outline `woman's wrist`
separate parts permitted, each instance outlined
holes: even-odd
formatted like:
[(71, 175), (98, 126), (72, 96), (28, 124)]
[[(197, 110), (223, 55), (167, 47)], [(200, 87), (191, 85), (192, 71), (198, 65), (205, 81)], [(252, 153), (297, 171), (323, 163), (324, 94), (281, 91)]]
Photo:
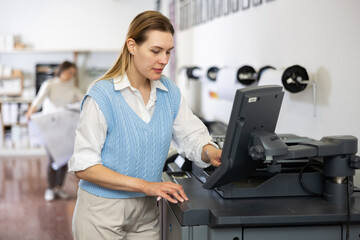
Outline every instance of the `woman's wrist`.
[(210, 163), (214, 166), (216, 167), (220, 166), (221, 162), (221, 157), (222, 151), (218, 149), (214, 146), (212, 144), (208, 144), (204, 146), (202, 150), (202, 161), (206, 163)]
[(140, 192), (141, 192), (145, 194), (148, 194), (148, 190), (149, 188), (150, 182), (147, 181), (140, 178), (139, 179), (138, 185), (139, 191)]
[(206, 163), (210, 163), (209, 153), (208, 155), (208, 153), (209, 149), (213, 147), (211, 144), (206, 144), (204, 147), (203, 145), (201, 157), (202, 161)]

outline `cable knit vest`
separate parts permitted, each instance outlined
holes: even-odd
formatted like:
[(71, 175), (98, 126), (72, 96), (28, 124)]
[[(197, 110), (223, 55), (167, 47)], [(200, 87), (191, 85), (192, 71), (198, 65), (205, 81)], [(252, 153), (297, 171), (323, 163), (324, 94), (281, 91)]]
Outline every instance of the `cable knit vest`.
[[(114, 91), (114, 81), (102, 80), (93, 85), (84, 98), (88, 96), (92, 97), (98, 105), (106, 120), (108, 126), (106, 139), (101, 154), (102, 162), (104, 166), (124, 175), (143, 179), (152, 182), (157, 182), (161, 181), (162, 170), (169, 150), (172, 134), (172, 127), (179, 108), (181, 97), (180, 92), (176, 85), (170, 80), (163, 76), (160, 80), (168, 90), (167, 92), (157, 88), (157, 98), (154, 113), (149, 123), (145, 123), (130, 107), (125, 100), (120, 91)], [(146, 196), (143, 193), (122, 191), (105, 188), (84, 180), (80, 180), (79, 187), (88, 192), (94, 195), (106, 198), (132, 198)]]

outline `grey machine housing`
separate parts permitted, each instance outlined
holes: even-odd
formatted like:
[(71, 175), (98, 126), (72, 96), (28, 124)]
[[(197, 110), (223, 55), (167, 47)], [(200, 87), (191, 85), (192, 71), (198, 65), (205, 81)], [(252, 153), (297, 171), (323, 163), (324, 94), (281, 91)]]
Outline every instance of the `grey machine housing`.
[[(353, 177), (360, 166), (360, 158), (356, 156), (358, 143), (355, 136), (330, 136), (317, 140), (290, 134), (276, 134), (275, 130), (284, 94), (281, 86), (270, 86), (253, 87), (237, 90), (226, 134), (221, 158), (222, 164), (217, 168), (202, 169), (193, 165), (192, 172), (184, 172), (179, 168), (163, 173), (163, 180), (181, 184), (189, 197), (189, 201), (177, 204), (162, 202), (162, 231), (165, 239), (218, 239), (222, 237), (234, 236), (230, 239), (257, 239), (266, 236), (270, 239), (298, 239), (293, 235), (299, 233), (304, 237), (310, 233), (317, 237), (307, 239), (345, 239), (346, 226), (351, 226), (353, 239), (358, 239), (360, 232), (360, 207), (359, 194), (354, 192)], [(196, 234), (204, 233), (206, 238), (194, 238)], [(278, 233), (271, 237), (271, 231)]]

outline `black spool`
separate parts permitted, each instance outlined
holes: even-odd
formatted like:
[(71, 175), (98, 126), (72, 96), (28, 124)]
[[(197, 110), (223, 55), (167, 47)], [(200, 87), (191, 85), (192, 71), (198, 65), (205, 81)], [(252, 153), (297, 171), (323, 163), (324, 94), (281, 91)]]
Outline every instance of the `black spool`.
[(253, 67), (246, 65), (238, 69), (236, 77), (237, 77), (238, 82), (239, 82), (244, 85), (250, 85), (257, 81), (257, 75), (255, 70)]
[(198, 76), (194, 75), (194, 70), (199, 69), (200, 69), (200, 68), (196, 66), (194, 67), (188, 67), (186, 70), (187, 77), (190, 79), (195, 79), (195, 80), (199, 79), (200, 76)]
[(302, 91), (307, 87), (307, 83), (301, 83), (301, 81), (308, 80), (309, 80), (309, 77), (307, 72), (306, 69), (301, 66), (297, 65), (295, 65), (290, 67), (285, 70), (282, 76), (282, 83), (285, 89), (289, 91), (289, 92), (296, 93)]
[(212, 67), (210, 67), (207, 72), (207, 76), (209, 80), (214, 81), (216, 81), (217, 76), (218, 72), (220, 69), (218, 67), (214, 66)]
[(267, 65), (268, 66), (265, 66), (259, 69), (257, 77), (257, 81), (258, 81), (260, 80), (262, 75), (266, 70), (271, 69), (275, 70), (277, 69), (271, 66)]

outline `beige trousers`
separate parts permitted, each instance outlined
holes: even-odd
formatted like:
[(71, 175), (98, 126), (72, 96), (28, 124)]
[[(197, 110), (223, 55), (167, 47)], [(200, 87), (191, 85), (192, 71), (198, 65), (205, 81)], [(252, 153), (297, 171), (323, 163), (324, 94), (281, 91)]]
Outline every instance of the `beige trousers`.
[(159, 212), (156, 201), (156, 197), (147, 197), (124, 199), (109, 199), (96, 196), (85, 191), (79, 188), (78, 192), (78, 196), (74, 212), (72, 230), (73, 236), (75, 240), (81, 240), (83, 239), (90, 240), (94, 239), (98, 240), (102, 239), (111, 240), (117, 239), (136, 240), (160, 240)]

